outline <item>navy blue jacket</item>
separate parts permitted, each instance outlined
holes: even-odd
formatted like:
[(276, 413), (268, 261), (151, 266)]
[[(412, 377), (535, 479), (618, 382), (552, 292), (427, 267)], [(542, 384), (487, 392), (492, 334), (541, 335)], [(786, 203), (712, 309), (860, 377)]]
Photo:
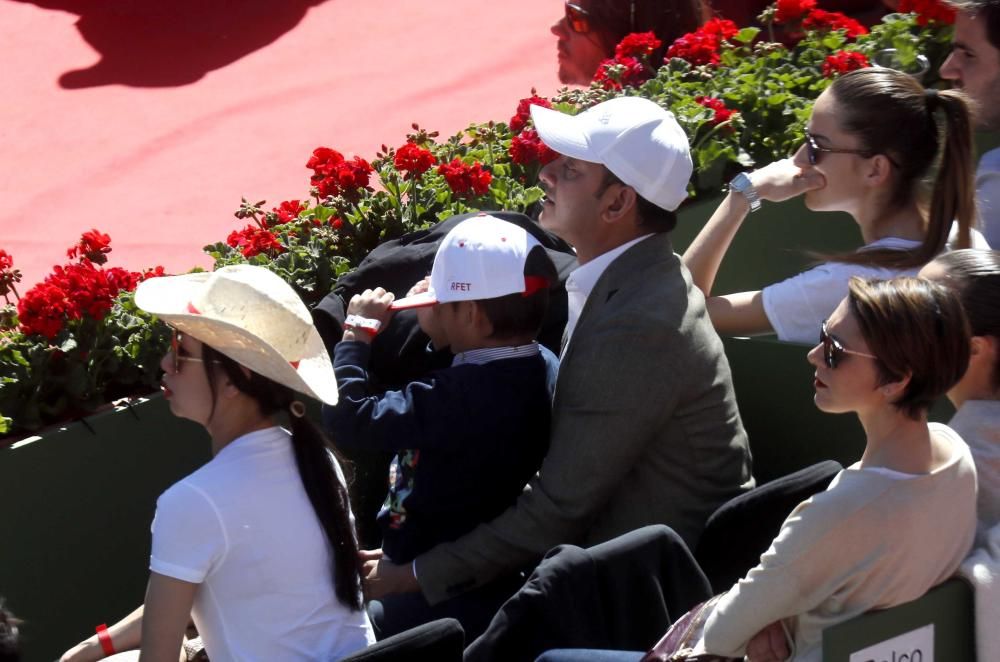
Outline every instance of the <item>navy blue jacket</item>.
[(324, 406), (324, 421), (337, 445), (395, 451), (388, 497), (377, 519), (383, 531), (383, 552), (396, 563), (405, 563), (439, 543), (454, 540), (480, 523), (490, 521), (515, 502), (526, 483), (537, 471), (547, 450), (550, 428), (551, 403), (559, 362), (544, 346), (536, 356), (495, 360), (484, 364), (464, 364), (434, 371), (400, 389), (375, 394), (369, 380), (370, 345), (358, 342), (341, 342), (336, 346), (334, 364), (340, 399), (335, 407)]

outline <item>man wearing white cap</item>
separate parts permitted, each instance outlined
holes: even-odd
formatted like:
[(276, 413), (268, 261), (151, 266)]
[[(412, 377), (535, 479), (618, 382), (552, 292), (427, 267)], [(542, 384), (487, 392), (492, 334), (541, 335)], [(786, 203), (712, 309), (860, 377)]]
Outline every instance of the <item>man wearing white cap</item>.
[(684, 199), (692, 168), (687, 139), (671, 113), (643, 98), (625, 97), (606, 101), (575, 117), (535, 106), (531, 112), (540, 139), (562, 156), (544, 167), (540, 177), (547, 194), (539, 223), (574, 246), (581, 266), (568, 279), (569, 317), (554, 401), (550, 448), (540, 470), (512, 508), (451, 543), (442, 544), (416, 558), (412, 568), (385, 565), (369, 575), (369, 590), (375, 594), (419, 588), (432, 605), (480, 585), (505, 571), (535, 563), (555, 544), (595, 544), (648, 524), (668, 524), (693, 548), (709, 515), (724, 502), (753, 486), (747, 440), (739, 417), (724, 349), (706, 314), (704, 298), (673, 251), (668, 234), (677, 221), (674, 212)]

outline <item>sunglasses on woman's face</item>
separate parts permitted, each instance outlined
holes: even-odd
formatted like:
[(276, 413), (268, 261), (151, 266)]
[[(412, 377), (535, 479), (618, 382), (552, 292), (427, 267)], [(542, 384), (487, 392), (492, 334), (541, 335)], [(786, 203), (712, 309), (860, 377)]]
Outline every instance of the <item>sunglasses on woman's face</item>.
[(821, 147), (810, 133), (806, 135), (806, 148), (808, 161), (810, 165), (816, 165), (820, 160), (821, 153), (832, 153), (855, 154), (869, 157), (873, 155), (869, 150), (851, 149), (844, 149)]
[[(183, 362), (193, 362), (204, 363), (204, 359), (197, 357), (190, 356), (185, 354), (181, 344), (183, 337), (176, 329), (172, 329), (171, 342), (171, 351), (173, 359), (172, 367), (173, 369), (173, 374), (179, 373)], [(218, 361), (213, 361), (213, 363), (218, 363)]]
[(875, 360), (877, 360), (877, 356), (845, 348), (841, 342), (836, 337), (829, 334), (827, 328), (827, 319), (821, 323), (820, 342), (823, 347), (823, 352), (825, 364), (831, 369), (837, 368), (844, 354), (850, 354)]

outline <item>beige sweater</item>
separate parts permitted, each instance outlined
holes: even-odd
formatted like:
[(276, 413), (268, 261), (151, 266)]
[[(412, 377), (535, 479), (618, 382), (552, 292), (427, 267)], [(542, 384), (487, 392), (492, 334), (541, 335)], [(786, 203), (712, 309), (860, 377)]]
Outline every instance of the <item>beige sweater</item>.
[(821, 661), (822, 630), (872, 609), (885, 608), (915, 599), (954, 573), (972, 545), (976, 527), (976, 475), (969, 449), (957, 434), (944, 425), (931, 423), (932, 431), (946, 436), (955, 448), (948, 463), (930, 474), (914, 476), (853, 465), (839, 474), (825, 491), (796, 506), (760, 563), (722, 597), (706, 624), (703, 646), (712, 654), (743, 657), (746, 644), (758, 631), (781, 619), (795, 641), (793, 659), (799, 662)]

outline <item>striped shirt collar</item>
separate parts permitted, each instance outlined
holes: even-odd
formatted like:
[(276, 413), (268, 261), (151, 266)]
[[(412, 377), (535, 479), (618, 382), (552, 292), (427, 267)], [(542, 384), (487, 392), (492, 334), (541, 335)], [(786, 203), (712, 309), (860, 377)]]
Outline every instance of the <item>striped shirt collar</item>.
[(452, 366), (468, 364), (482, 365), (493, 361), (506, 359), (521, 358), (537, 355), (540, 351), (537, 341), (524, 345), (473, 349), (455, 355), (452, 362)]

